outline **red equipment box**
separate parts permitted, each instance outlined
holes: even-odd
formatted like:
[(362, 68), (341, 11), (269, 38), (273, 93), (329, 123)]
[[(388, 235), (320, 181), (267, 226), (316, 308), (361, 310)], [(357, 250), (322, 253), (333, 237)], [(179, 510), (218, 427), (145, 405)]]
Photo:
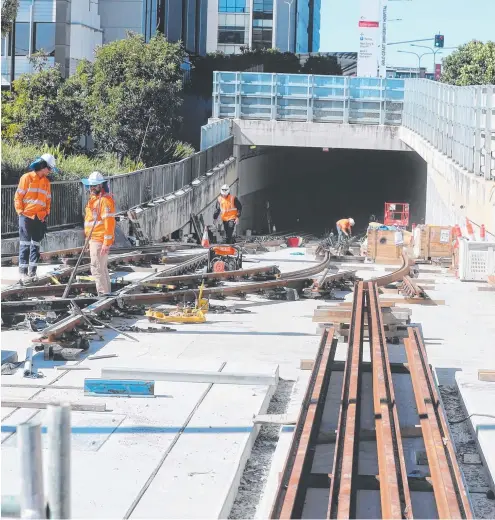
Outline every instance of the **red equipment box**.
[(384, 225), (390, 226), (407, 227), (409, 224), (409, 203), (395, 203), (385, 202), (384, 221)]

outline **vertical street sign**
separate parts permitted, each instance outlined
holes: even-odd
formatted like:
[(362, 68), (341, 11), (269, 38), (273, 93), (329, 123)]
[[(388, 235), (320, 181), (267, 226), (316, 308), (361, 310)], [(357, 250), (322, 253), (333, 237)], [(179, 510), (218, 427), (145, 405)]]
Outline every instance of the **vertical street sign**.
[(438, 64), (435, 64), (434, 79), (437, 81), (439, 81), (441, 76), (442, 69), (442, 65), (440, 63), (436, 63)]
[(378, 46), (380, 30), (380, 0), (360, 0), (360, 12), (358, 24), (359, 30), (359, 47), (357, 65), (357, 76), (364, 77), (376, 77), (378, 72), (379, 60)]
[(381, 37), (380, 60), (379, 75), (382, 79), (386, 77), (386, 69), (387, 65), (386, 61), (387, 41), (387, 16), (388, 0), (381, 0), (380, 11), (381, 16), (380, 20), (381, 28)]

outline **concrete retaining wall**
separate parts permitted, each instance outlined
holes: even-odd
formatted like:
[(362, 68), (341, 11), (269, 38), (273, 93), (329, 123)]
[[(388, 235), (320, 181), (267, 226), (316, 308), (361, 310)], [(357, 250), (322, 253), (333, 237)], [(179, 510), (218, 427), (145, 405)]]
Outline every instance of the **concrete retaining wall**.
[(479, 225), (484, 223), (488, 232), (495, 233), (495, 182), (476, 176), (460, 167), (450, 159), (434, 148), (425, 140), (414, 132), (404, 127), (400, 127), (399, 136), (408, 146), (416, 151), (427, 163), (427, 191), (426, 222), (439, 225), (463, 225), (466, 217)]
[(154, 241), (158, 241), (177, 230), (182, 228), (189, 222), (191, 213), (202, 214), (206, 223), (211, 223), (215, 206), (215, 202), (220, 192), (220, 188), (224, 184), (232, 185), (232, 194), (237, 194), (237, 161), (233, 157), (216, 167), (206, 175), (194, 181), (193, 185), (177, 192), (169, 197), (163, 202), (147, 208), (137, 214), (139, 224), (144, 234)]
[(326, 123), (312, 123), (289, 121), (281, 121), (245, 120), (235, 119), (233, 123), (234, 145), (243, 145), (302, 147), (322, 147), (345, 149), (389, 150), (406, 151), (410, 149), (398, 138), (399, 126)]

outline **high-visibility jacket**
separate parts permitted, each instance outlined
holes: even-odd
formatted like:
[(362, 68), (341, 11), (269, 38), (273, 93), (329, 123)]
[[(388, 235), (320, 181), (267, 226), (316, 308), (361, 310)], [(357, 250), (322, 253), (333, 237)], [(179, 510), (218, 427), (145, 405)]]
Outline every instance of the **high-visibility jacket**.
[(338, 228), (347, 233), (351, 232), (351, 227), (350, 220), (348, 219), (340, 219), (336, 224)]
[(21, 177), (18, 186), (14, 199), (15, 209), (18, 214), (22, 214), (32, 219), (36, 217), (43, 221), (50, 213), (51, 203), (51, 192), (50, 181), (45, 177), (39, 176), (33, 171), (25, 174)]
[(103, 242), (103, 245), (110, 246), (115, 242), (115, 228), (116, 224), (115, 213), (115, 203), (111, 194), (106, 193), (101, 196), (101, 206), (100, 204), (100, 195), (91, 195), (87, 204), (85, 212), (85, 220), (84, 224), (85, 234), (87, 237), (92, 230), (95, 219), (96, 223), (93, 232), (91, 236), (91, 240)]
[(235, 205), (235, 196), (230, 193), (227, 197), (219, 196), (218, 198), (218, 202), (220, 209), (220, 214), (222, 221), (226, 221), (235, 220), (238, 216), (238, 210)]

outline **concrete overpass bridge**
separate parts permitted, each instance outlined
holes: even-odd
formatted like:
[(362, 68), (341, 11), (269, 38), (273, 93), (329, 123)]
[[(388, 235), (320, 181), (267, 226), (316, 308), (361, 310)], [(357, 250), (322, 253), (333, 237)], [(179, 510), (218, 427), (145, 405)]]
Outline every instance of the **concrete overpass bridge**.
[[(466, 216), (476, 223), (484, 223), (488, 230), (495, 234), (495, 86), (455, 87), (427, 80), (411, 80), (233, 72), (215, 72), (213, 89), (213, 117), (203, 130), (202, 141), (205, 145), (228, 128), (234, 137), (234, 150), (238, 160), (239, 194), (247, 203), (242, 226), (258, 228), (264, 226), (257, 217), (268, 195), (279, 206), (283, 205), (276, 195), (277, 188), (291, 207), (285, 213), (292, 213), (296, 204), (283, 184), (303, 196), (312, 197), (311, 190), (305, 190), (304, 185), (309, 183), (315, 191), (332, 193), (329, 202), (345, 213), (350, 212), (363, 218), (379, 210), (378, 199), (369, 204), (365, 199), (378, 190), (388, 199), (409, 200), (414, 206), (413, 219), (441, 224), (462, 223)], [(312, 176), (313, 170), (320, 170), (320, 176)], [(359, 209), (350, 200), (358, 200)], [(317, 218), (328, 218), (322, 212)]]

